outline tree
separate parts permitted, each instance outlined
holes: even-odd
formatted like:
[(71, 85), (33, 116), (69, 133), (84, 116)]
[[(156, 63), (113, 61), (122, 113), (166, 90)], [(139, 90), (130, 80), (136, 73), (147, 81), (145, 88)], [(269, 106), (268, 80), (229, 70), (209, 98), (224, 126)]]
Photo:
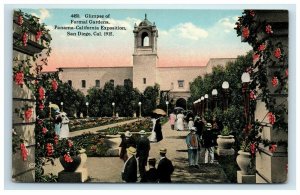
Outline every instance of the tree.
[(143, 116), (149, 116), (151, 115), (153, 110), (156, 108), (157, 102), (157, 98), (159, 97), (160, 87), (158, 84), (153, 85), (155, 86), (149, 86), (145, 89), (141, 98), (142, 108), (142, 112)]

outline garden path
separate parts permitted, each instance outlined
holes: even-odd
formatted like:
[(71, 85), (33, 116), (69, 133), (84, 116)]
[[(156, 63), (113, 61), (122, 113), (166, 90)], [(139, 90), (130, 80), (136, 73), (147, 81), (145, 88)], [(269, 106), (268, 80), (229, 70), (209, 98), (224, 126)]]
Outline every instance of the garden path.
[[(179, 131), (171, 130), (170, 124), (168, 122), (162, 126), (162, 130), (164, 139), (158, 143), (151, 143), (151, 148), (149, 156), (154, 157), (158, 160), (159, 158), (159, 151), (161, 147), (167, 148), (167, 156), (172, 162), (175, 168), (174, 172), (172, 175), (172, 181), (178, 183), (227, 183), (226, 175), (221, 167), (218, 163), (210, 164), (206, 164), (202, 163), (204, 158), (200, 159), (200, 169), (192, 168), (188, 168), (187, 154), (187, 150), (185, 140), (186, 135), (190, 132), (186, 131)], [(89, 175), (91, 178), (90, 182), (122, 182), (120, 176), (123, 166), (123, 161), (116, 157), (108, 157), (104, 158), (88, 158)], [(119, 145), (120, 141), (120, 138), (114, 140), (116, 141), (115, 145)], [(203, 150), (201, 156), (203, 157)], [(93, 169), (90, 167), (94, 167)]]
[(120, 122), (107, 125), (97, 127), (86, 129), (75, 131), (74, 132), (70, 132), (70, 137), (74, 137), (80, 135), (82, 135), (84, 133), (98, 133), (98, 131), (104, 130), (108, 128), (111, 128), (119, 126), (130, 123), (135, 122), (140, 120), (144, 120), (142, 119), (136, 118), (138, 119), (134, 119)]
[[(185, 138), (189, 131), (179, 131), (171, 130), (169, 122), (165, 124), (162, 126), (162, 130), (164, 139), (158, 143), (151, 143), (150, 156), (159, 159), (159, 149), (163, 147), (167, 149), (167, 156), (172, 162), (175, 168), (174, 172), (172, 175), (172, 181), (175, 183), (228, 183), (225, 173), (218, 163), (210, 164), (206, 164), (202, 163), (204, 158), (200, 158), (200, 169), (192, 168), (188, 168), (187, 154), (187, 150), (185, 142)], [(124, 163), (120, 158), (116, 157), (89, 157), (87, 161), (88, 173), (90, 178), (87, 182), (122, 183), (121, 177), (121, 173)], [(55, 176), (63, 169), (57, 159), (55, 162), (55, 166), (49, 165), (45, 165), (45, 174), (52, 172)], [(120, 139), (116, 137), (113, 141), (116, 142), (114, 145), (119, 145)], [(203, 157), (203, 151), (201, 156)], [(96, 129), (99, 130), (99, 127)]]

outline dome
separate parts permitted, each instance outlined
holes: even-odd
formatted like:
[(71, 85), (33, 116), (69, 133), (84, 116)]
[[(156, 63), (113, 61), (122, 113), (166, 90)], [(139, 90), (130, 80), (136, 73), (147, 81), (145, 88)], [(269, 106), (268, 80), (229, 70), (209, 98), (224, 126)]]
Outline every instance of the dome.
[(152, 26), (152, 23), (151, 22), (147, 20), (147, 14), (145, 14), (145, 19), (138, 25), (141, 26)]

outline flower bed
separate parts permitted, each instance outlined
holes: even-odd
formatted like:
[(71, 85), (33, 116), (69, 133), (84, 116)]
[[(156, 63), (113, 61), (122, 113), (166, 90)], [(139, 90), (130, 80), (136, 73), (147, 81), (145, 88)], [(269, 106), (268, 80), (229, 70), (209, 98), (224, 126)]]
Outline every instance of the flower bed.
[(124, 121), (134, 119), (132, 118), (127, 117), (125, 118), (118, 118), (106, 117), (103, 117), (99, 118), (95, 118), (77, 119), (71, 120), (69, 124), (69, 128), (70, 132), (96, 127), (102, 126)]
[(119, 126), (111, 128), (106, 129), (104, 132), (109, 135), (115, 135), (119, 133), (120, 132), (124, 132), (128, 131), (133, 132), (139, 132), (141, 130), (145, 130), (147, 132), (151, 132), (152, 128), (152, 121), (149, 119), (145, 119), (147, 120), (142, 120)]
[(85, 133), (83, 134), (72, 138), (73, 142), (76, 143), (86, 150), (86, 153), (88, 157), (101, 157), (106, 156), (106, 154), (109, 148), (110, 148), (109, 144), (108, 139), (104, 136), (100, 134)]

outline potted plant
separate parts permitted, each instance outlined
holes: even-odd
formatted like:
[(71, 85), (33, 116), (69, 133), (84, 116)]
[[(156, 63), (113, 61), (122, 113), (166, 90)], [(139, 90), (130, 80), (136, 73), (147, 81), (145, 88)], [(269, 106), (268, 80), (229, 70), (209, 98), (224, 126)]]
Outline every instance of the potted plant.
[(218, 144), (218, 148), (221, 149), (231, 149), (235, 141), (234, 136), (229, 134), (232, 132), (230, 131), (228, 126), (224, 126), (223, 130), (221, 131), (221, 135), (218, 135), (217, 144)]
[(58, 146), (58, 151), (60, 152), (60, 156), (59, 159), (61, 164), (66, 172), (74, 172), (79, 166), (81, 162), (81, 155), (79, 155), (85, 152), (85, 151), (80, 148), (78, 144), (73, 143), (73, 141), (69, 139), (61, 139)]
[(253, 175), (255, 172), (255, 159), (257, 148), (258, 143), (261, 139), (258, 133), (260, 130), (260, 125), (257, 121), (252, 124), (248, 125), (243, 129), (241, 141), (241, 146), (239, 152), (238, 150), (238, 155), (236, 159), (238, 165), (241, 170), (241, 173), (247, 175)]

